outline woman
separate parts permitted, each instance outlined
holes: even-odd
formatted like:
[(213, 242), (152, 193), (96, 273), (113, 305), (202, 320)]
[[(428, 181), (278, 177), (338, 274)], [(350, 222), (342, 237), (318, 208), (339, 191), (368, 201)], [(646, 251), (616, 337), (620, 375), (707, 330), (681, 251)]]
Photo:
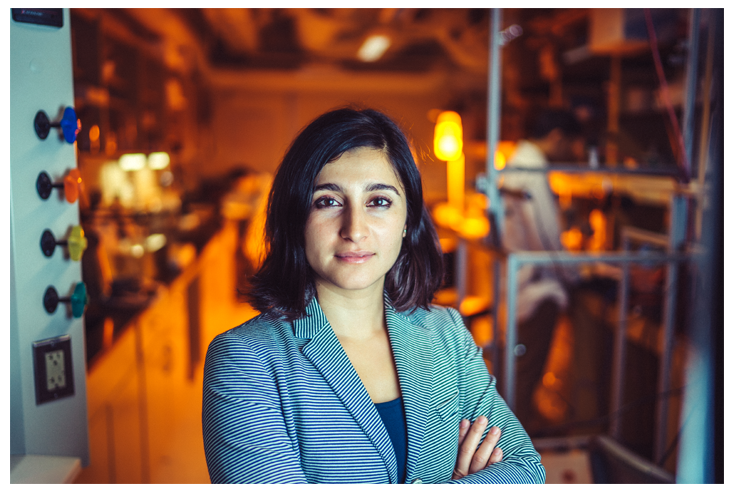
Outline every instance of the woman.
[(480, 352), (455, 310), (429, 304), (442, 279), (442, 261), (438, 239), (422, 200), (421, 180), (405, 136), (391, 119), (374, 110), (339, 109), (322, 115), (305, 128), (293, 142), (277, 172), (270, 195), (266, 226), (267, 256), (252, 282), (251, 302), (261, 315), (215, 338), (207, 353), (204, 378), (203, 423), (205, 453), (212, 482), (435, 483), (448, 481), (470, 483), (544, 482), (545, 472), (527, 434), (496, 391), (494, 378), (488, 373)]

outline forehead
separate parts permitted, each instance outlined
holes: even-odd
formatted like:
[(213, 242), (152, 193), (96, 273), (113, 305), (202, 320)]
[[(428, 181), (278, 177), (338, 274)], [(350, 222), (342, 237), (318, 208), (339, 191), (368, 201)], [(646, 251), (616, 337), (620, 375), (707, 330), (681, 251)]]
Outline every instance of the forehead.
[(404, 189), (396, 171), (390, 162), (386, 153), (382, 150), (361, 147), (353, 149), (345, 152), (337, 159), (326, 164), (317, 176), (315, 185), (333, 182), (341, 182), (357, 184), (362, 183), (383, 183), (395, 186), (400, 190)]

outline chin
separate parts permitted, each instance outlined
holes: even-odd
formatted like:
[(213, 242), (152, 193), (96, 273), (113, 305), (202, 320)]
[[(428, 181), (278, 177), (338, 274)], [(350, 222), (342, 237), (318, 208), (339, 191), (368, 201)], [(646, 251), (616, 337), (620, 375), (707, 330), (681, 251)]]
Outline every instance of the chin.
[[(377, 279), (364, 279), (354, 278), (354, 276), (350, 276), (342, 279), (322, 279), (321, 283), (327, 287), (345, 291), (356, 292), (371, 288), (381, 280)], [(382, 282), (383, 284), (383, 277)]]

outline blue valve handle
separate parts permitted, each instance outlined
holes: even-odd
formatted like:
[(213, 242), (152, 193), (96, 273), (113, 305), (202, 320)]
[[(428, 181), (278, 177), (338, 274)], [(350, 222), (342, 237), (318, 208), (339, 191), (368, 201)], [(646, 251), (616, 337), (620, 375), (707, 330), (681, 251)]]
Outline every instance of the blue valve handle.
[(45, 292), (43, 301), (44, 307), (48, 313), (54, 313), (59, 303), (62, 302), (71, 304), (73, 318), (80, 318), (83, 314), (88, 303), (88, 298), (85, 284), (82, 282), (76, 284), (72, 296), (60, 298), (57, 292), (53, 286), (49, 286)]
[(60, 124), (64, 137), (67, 143), (72, 144), (75, 142), (78, 133), (80, 129), (75, 111), (72, 107), (66, 107), (63, 114)]
[(80, 127), (75, 111), (71, 106), (64, 109), (63, 115), (60, 121), (55, 123), (51, 123), (47, 115), (43, 110), (39, 110), (36, 115), (34, 121), (34, 128), (38, 136), (41, 140), (45, 140), (50, 132), (50, 128), (61, 128), (65, 141), (72, 145), (76, 140)]

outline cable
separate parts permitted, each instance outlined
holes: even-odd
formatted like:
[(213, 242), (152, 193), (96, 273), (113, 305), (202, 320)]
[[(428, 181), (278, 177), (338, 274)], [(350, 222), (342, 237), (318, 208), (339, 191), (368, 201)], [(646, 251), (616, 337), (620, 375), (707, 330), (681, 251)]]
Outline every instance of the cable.
[(683, 183), (689, 182), (689, 165), (685, 150), (685, 146), (682, 134), (680, 130), (678, 121), (671, 104), (669, 97), (667, 81), (664, 73), (658, 48), (656, 33), (649, 8), (644, 8), (651, 49), (660, 85), (661, 94), (663, 99), (678, 142), (677, 143), (681, 157), (681, 161), (680, 170)]

